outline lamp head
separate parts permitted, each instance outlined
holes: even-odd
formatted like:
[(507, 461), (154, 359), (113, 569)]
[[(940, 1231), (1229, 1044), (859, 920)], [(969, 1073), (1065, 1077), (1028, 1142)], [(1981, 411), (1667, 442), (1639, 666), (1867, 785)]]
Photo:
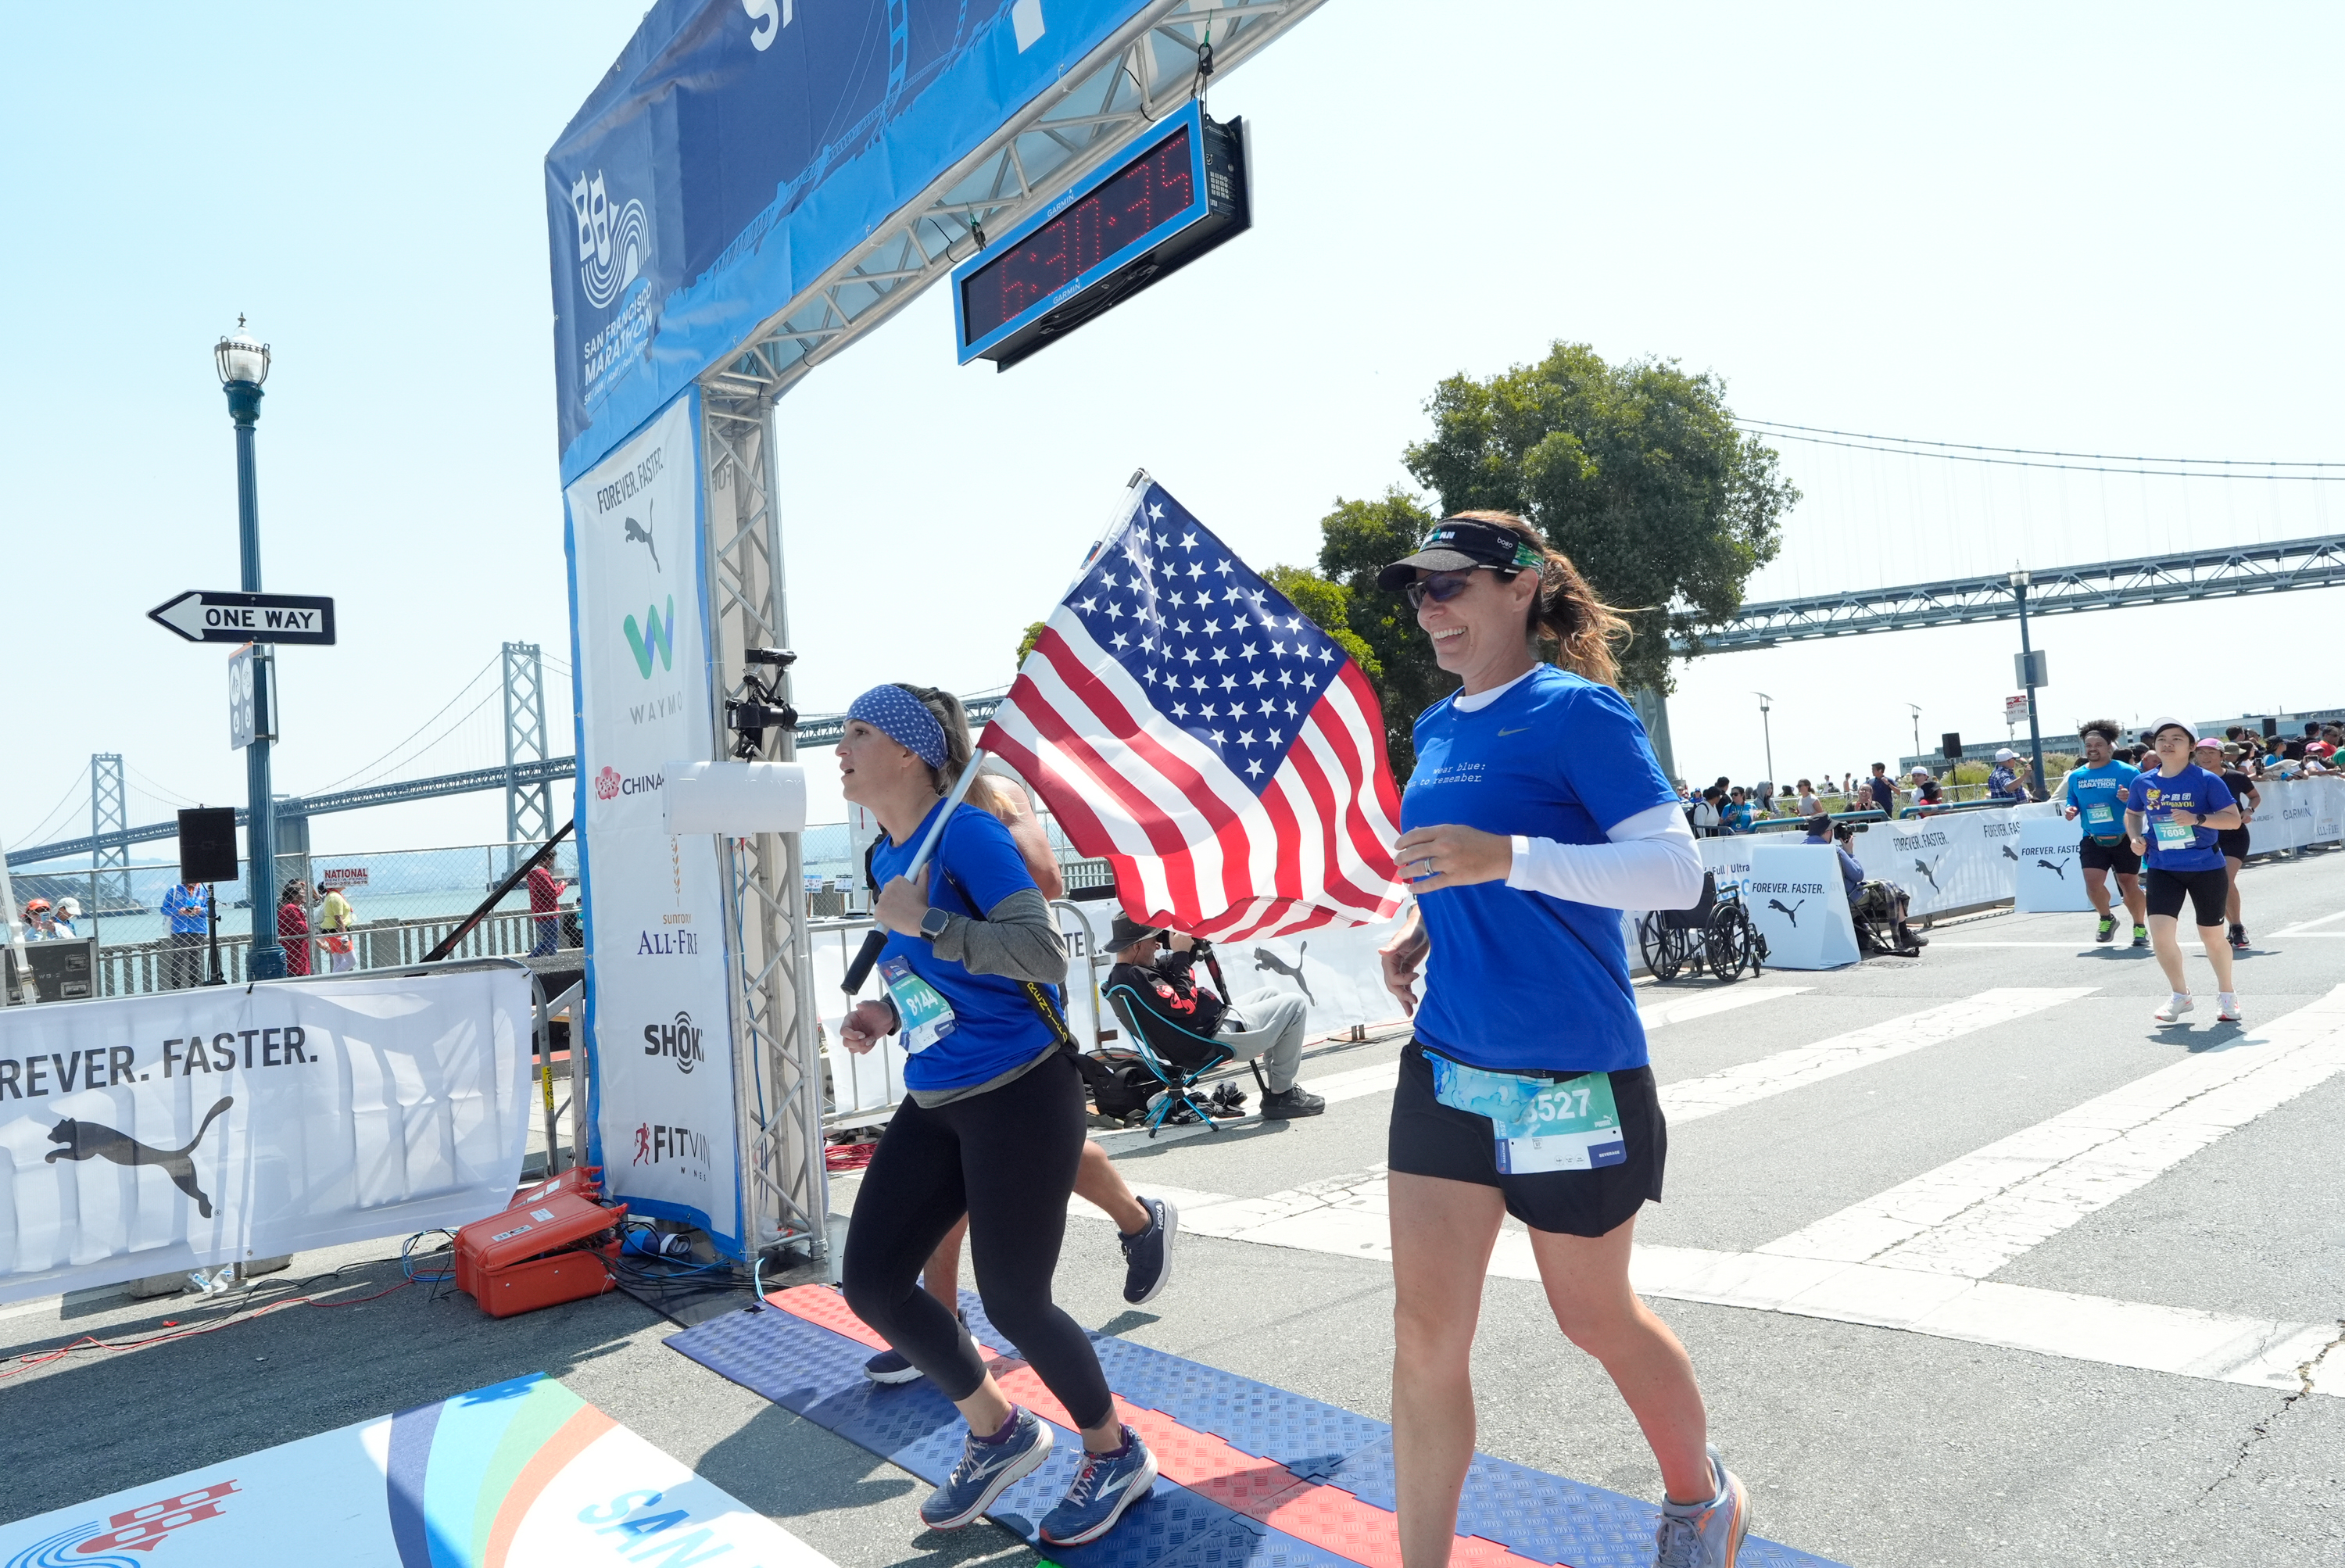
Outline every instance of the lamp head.
[(2024, 588), (2029, 585), (2032, 580), (2030, 573), (2023, 568), (2010, 573), (2007, 579), (2014, 588)]
[(254, 339), (246, 329), (246, 318), (240, 313), (236, 331), (221, 338), (215, 350), (216, 367), (223, 387), (240, 382), (258, 387), (266, 382), (271, 354), (268, 345)]

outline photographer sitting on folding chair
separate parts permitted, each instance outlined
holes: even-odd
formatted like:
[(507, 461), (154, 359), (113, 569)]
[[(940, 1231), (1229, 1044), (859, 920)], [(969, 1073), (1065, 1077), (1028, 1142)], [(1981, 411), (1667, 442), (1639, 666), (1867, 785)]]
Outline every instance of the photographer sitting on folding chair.
[(1207, 1037), (1230, 1051), (1230, 1061), (1261, 1060), (1265, 1089), (1259, 1112), (1264, 1119), (1289, 1119), (1322, 1114), (1326, 1101), (1294, 1084), (1309, 1005), (1304, 996), (1266, 987), (1229, 1002), (1196, 985), (1192, 971), (1200, 950), (1193, 937), (1167, 932), (1140, 926), (1120, 912), (1112, 922), (1110, 940), (1117, 946), (1117, 962), (1106, 978), (1109, 991), (1127, 985), (1139, 999), (1148, 1045), (1166, 1061), (1193, 1069), (1204, 1064), (1200, 1037)]

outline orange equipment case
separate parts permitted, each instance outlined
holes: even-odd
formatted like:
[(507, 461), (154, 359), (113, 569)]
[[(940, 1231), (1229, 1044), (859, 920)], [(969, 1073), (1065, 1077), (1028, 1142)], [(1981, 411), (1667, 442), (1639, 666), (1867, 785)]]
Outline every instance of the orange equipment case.
[(459, 1229), (455, 1243), (455, 1284), (492, 1317), (502, 1318), (604, 1293), (614, 1287), (609, 1261), (619, 1256), (618, 1239), (595, 1247), (586, 1238), (619, 1227), (626, 1213), (624, 1204), (608, 1208), (574, 1193), (556, 1193), (533, 1207), (508, 1208)]

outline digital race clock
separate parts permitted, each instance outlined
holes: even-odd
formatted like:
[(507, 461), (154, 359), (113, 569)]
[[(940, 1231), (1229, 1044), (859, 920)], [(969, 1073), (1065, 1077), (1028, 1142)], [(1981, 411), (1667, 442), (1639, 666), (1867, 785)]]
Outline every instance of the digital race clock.
[(1194, 102), (1162, 120), (1066, 192), (990, 242), (951, 274), (959, 361), (990, 358), (1004, 370), (1249, 227), (1245, 127), (1240, 118), (1217, 125)]

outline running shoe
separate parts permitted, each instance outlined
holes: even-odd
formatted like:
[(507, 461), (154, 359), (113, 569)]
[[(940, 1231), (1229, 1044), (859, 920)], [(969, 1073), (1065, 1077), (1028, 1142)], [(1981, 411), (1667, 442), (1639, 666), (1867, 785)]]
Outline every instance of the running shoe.
[(1158, 1474), (1157, 1463), (1140, 1436), (1128, 1426), (1122, 1427), (1122, 1449), (1115, 1454), (1087, 1453), (1066, 1496), (1041, 1521), (1040, 1536), (1044, 1543), (1059, 1546), (1081, 1545), (1097, 1540), (1108, 1532), (1129, 1507), (1147, 1497)]
[(1751, 1523), (1748, 1492), (1742, 1482), (1725, 1468), (1714, 1444), (1706, 1451), (1720, 1492), (1706, 1503), (1680, 1504), (1665, 1500), (1657, 1536), (1655, 1568), (1733, 1568)]
[(2249, 943), (2243, 924), (2237, 922), (2232, 922), (2229, 932), (2229, 942), (2235, 951), (2244, 951), (2249, 947)]
[(2170, 1024), (2179, 1022), (2183, 1015), (2193, 1010), (2195, 1004), (2191, 997), (2185, 995), (2176, 994), (2153, 1013), (2153, 1022), (2162, 1024)]
[[(924, 1374), (898, 1351), (890, 1347), (864, 1362), (863, 1372), (870, 1382), (885, 1386), (899, 1385), (919, 1380)], [(965, 1314), (956, 1312), (957, 1319), (966, 1327)]]
[(2113, 940), (2117, 922), (2112, 915), (2099, 919), (2094, 941), (2097, 943), (2108, 943)]
[(1120, 1237), (1120, 1243), (1128, 1266), (1123, 1296), (1128, 1304), (1141, 1305), (1154, 1299), (1169, 1282), (1172, 1272), (1172, 1245), (1178, 1230), (1178, 1211), (1170, 1201), (1143, 1197), (1138, 1199), (1151, 1216), (1151, 1224), (1138, 1235)]
[(929, 1527), (941, 1532), (964, 1528), (982, 1514), (1007, 1489), (1041, 1465), (1052, 1449), (1051, 1431), (1023, 1407), (1012, 1407), (1014, 1429), (1010, 1436), (995, 1443), (980, 1440), (972, 1431), (966, 1441), (964, 1455), (942, 1484), (919, 1507), (920, 1517)]
[(2241, 1019), (2240, 1004), (2235, 993), (2219, 993), (2218, 1001), (2218, 1021), (2238, 1023)]
[(2146, 926), (2137, 924), (2133, 929), (2133, 937), (2130, 944), (2132, 948), (2137, 949), (2147, 948), (2152, 944)]

